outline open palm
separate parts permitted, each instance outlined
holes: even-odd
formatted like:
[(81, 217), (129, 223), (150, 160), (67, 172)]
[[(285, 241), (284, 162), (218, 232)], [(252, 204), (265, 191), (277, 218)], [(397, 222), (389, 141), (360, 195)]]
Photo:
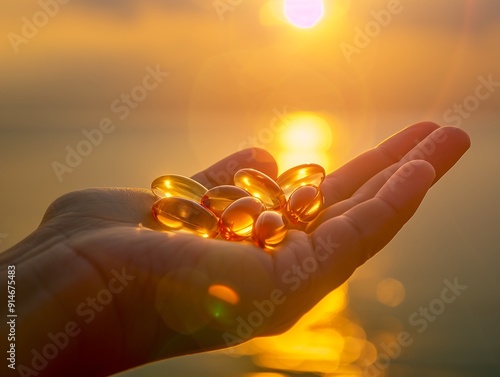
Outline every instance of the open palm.
[[(43, 370), (41, 374), (54, 375), (68, 368), (84, 375), (104, 375), (167, 357), (223, 347), (258, 336), (280, 333), (288, 328), (330, 291), (340, 285), (361, 265), (387, 244), (414, 213), (431, 185), (456, 163), (469, 146), (469, 139), (463, 131), (450, 127), (440, 128), (430, 122), (409, 127), (327, 176), (321, 188), (325, 198), (325, 210), (304, 231), (291, 230), (282, 244), (270, 254), (251, 244), (204, 238), (189, 234), (166, 232), (153, 220), (150, 209), (156, 198), (146, 189), (90, 189), (69, 193), (56, 200), (49, 208), (39, 228), (18, 247), (2, 255), (2, 260), (17, 265), (18, 275), (28, 276), (20, 289), (27, 302), (34, 295), (36, 304), (27, 305), (26, 321), (19, 329), (35, 328), (41, 345), (48, 332), (60, 332), (66, 322), (75, 322), (81, 330), (55, 360)], [(228, 182), (214, 182), (213, 177), (232, 161), (240, 167), (253, 167), (275, 178), (277, 173), (276, 163), (266, 151), (255, 149), (235, 154), (192, 177), (208, 187)], [(38, 314), (30, 318), (30, 310)], [(42, 285), (44, 293), (37, 293)]]

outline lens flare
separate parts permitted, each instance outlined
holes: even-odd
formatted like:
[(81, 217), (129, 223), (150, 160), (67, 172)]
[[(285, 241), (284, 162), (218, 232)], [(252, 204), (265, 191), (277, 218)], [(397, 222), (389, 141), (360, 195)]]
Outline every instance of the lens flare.
[(214, 284), (209, 287), (208, 291), (209, 295), (210, 295), (219, 299), (226, 302), (234, 305), (238, 303), (239, 299), (239, 297), (237, 293), (231, 288), (227, 286), (218, 284)]
[(317, 25), (324, 15), (324, 4), (323, 0), (284, 0), (284, 12), (288, 21), (295, 26), (302, 29), (309, 29)]
[(205, 303), (206, 313), (211, 319), (215, 319), (218, 323), (228, 325), (232, 324), (234, 322), (235, 314), (234, 310), (236, 305), (240, 300), (239, 296), (231, 287), (220, 284), (213, 284), (208, 289)]

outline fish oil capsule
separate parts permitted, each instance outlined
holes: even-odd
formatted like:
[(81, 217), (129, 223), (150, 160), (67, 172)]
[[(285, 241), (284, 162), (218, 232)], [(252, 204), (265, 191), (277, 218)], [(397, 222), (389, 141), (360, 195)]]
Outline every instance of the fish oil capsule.
[(229, 205), (221, 215), (219, 223), (219, 231), (221, 236), (227, 240), (238, 241), (245, 239), (252, 234), (253, 227), (255, 222), (261, 213), (266, 210), (265, 204), (260, 199), (250, 196), (248, 197), (240, 198)]
[(159, 198), (177, 197), (189, 199), (199, 203), (202, 197), (207, 191), (205, 187), (193, 179), (179, 175), (171, 174), (158, 177), (151, 183), (151, 189), (155, 196)]
[(199, 204), (188, 199), (175, 197), (158, 199), (153, 205), (152, 210), (154, 218), (167, 229), (172, 230), (186, 230), (199, 235), (205, 238), (212, 238), (218, 235), (218, 218), (211, 212)]
[(252, 237), (257, 245), (266, 249), (272, 249), (284, 240), (288, 231), (283, 215), (280, 212), (267, 210), (261, 213), (254, 225), (252, 233)]
[(224, 211), (230, 204), (236, 200), (241, 198), (251, 196), (248, 192), (238, 187), (229, 185), (221, 185), (223, 186), (218, 186), (211, 189), (206, 192), (201, 199), (201, 204), (205, 207), (213, 212), (216, 216), (220, 217)]
[(286, 211), (288, 218), (292, 223), (299, 224), (306, 224), (314, 219), (319, 214), (322, 209), (323, 203), (324, 201), (323, 196), (319, 188), (311, 185), (307, 185), (298, 188), (294, 191), (287, 202)]
[(265, 174), (257, 170), (249, 168), (245, 168), (235, 172), (234, 181), (235, 185), (245, 190), (255, 197), (260, 199), (265, 204), (267, 209), (276, 210), (282, 209), (286, 204), (286, 199), (284, 193), (277, 183)]
[(292, 168), (284, 172), (278, 177), (276, 181), (283, 191), (287, 199), (289, 199), (290, 195), (299, 187), (307, 185), (311, 185), (319, 187), (325, 177), (325, 171), (322, 166), (315, 164), (303, 164)]

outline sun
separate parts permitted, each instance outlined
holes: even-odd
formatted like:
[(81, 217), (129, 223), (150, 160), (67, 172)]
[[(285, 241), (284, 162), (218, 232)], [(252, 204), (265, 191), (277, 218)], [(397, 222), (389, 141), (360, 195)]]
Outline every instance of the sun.
[(324, 0), (284, 0), (284, 12), (285, 16), (289, 22), (298, 28), (305, 29), (309, 29), (317, 25), (323, 17), (324, 13)]

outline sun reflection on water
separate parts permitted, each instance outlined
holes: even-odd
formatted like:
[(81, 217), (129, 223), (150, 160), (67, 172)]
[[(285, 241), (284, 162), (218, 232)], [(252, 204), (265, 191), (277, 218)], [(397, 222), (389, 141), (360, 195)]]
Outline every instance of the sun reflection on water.
[(289, 330), (281, 335), (262, 338), (258, 338), (233, 348), (232, 352), (243, 355), (251, 355), (257, 365), (266, 368), (291, 371), (320, 373), (326, 375), (333, 373), (348, 376), (362, 376), (364, 367), (376, 361), (377, 351), (374, 345), (367, 340), (366, 334), (362, 327), (350, 318), (346, 309), (348, 301), (348, 286), (344, 284), (328, 295), (306, 314)]
[(333, 128), (324, 118), (316, 114), (307, 112), (299, 112), (290, 114), (285, 128), (281, 134), (279, 148), (277, 155), (278, 163), (282, 171), (298, 165), (306, 163), (316, 163), (324, 167), (327, 172), (330, 167), (331, 163), (330, 149), (334, 135)]
[[(255, 363), (261, 367), (277, 371), (285, 371), (317, 373), (323, 376), (363, 376), (366, 367), (372, 365), (377, 359), (378, 352), (375, 343), (371, 342), (362, 326), (354, 320), (348, 306), (348, 284), (347, 282), (329, 294), (304, 316), (288, 331), (280, 335), (255, 339), (232, 348), (230, 354), (251, 355)], [(309, 112), (298, 112), (287, 115), (287, 121), (273, 150), (281, 171), (306, 163), (316, 163), (322, 165), (327, 173), (334, 164), (334, 158), (338, 158), (336, 151), (330, 150), (339, 145), (336, 138), (340, 137), (341, 131), (340, 125), (335, 123), (332, 118)], [(393, 282), (385, 282), (381, 288), (395, 303), (401, 296), (400, 286)], [(385, 374), (381, 370), (380, 377)]]

